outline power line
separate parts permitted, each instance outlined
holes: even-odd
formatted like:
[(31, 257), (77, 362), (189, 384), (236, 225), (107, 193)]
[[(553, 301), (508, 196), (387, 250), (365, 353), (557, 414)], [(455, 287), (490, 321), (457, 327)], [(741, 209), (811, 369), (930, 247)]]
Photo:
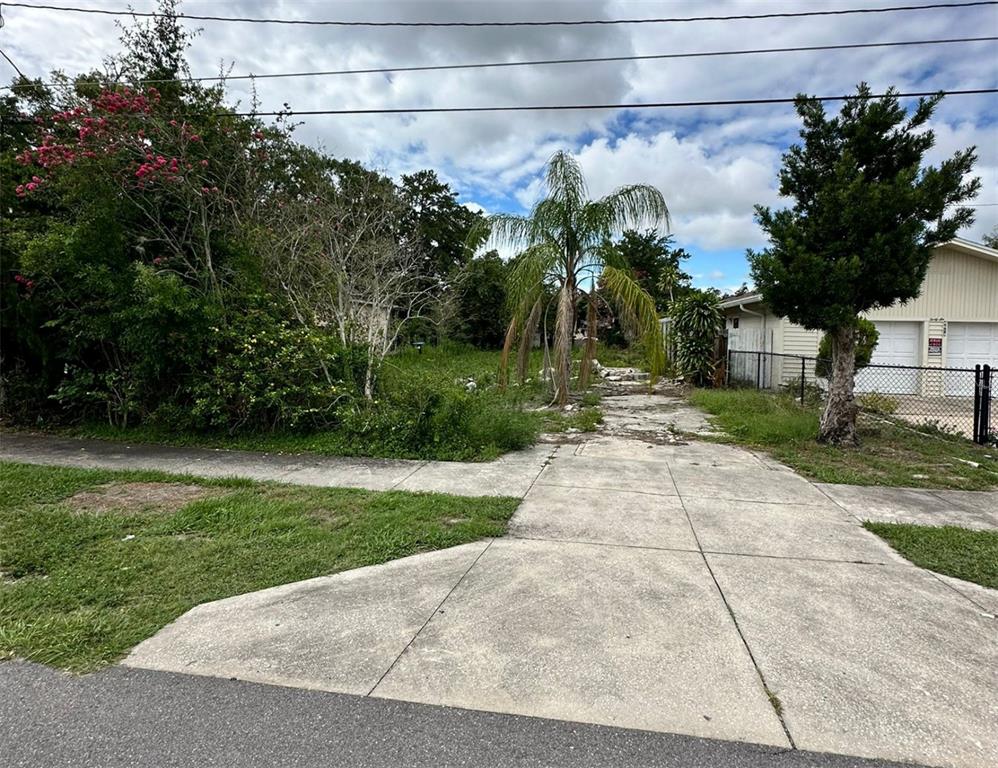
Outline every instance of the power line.
[[(674, 59), (823, 51), (966, 43), (989, 42), (998, 40), (997, 36), (842, 44), (753, 49), (597, 57), (455, 64), (401, 66), (370, 68), (310, 71), (164, 79), (143, 80), (142, 83), (155, 84), (181, 82), (208, 82), (351, 75), (479, 69), (547, 65), (555, 65)], [(14, 87), (30, 87), (26, 85)]]
[(6, 52), (0, 49), (0, 54), (11, 66), (22, 79), (27, 79), (25, 75), (10, 57)]
[[(445, 22), (423, 21), (410, 22), (396, 21), (360, 21), (230, 17), (178, 13), (176, 18), (200, 21), (347, 27), (524, 27), (622, 25), (676, 23), (832, 16), (860, 14), (874, 14), (997, 5), (998, 0), (977, 0), (970, 2), (940, 3), (870, 8), (833, 9), (829, 10), (705, 16), (645, 18), (529, 21), (507, 21)], [(113, 16), (129, 16), (137, 18), (161, 18), (168, 15), (156, 12), (146, 12), (7, 2), (6, 6), (20, 8)]]
[[(376, 108), (364, 109), (342, 109), (267, 111), (219, 113), (215, 116), (294, 117), (329, 115), (352, 115), (495, 112), (596, 110), (622, 110), (713, 107), (791, 104), (796, 102), (797, 97), (693, 101), (589, 104), (559, 105), (526, 105), (459, 107)], [(903, 92), (872, 94), (867, 96), (849, 95), (815, 96), (806, 98), (823, 102), (845, 101), (851, 99), (875, 99), (890, 96), (901, 98), (915, 97), (976, 95), (998, 93), (998, 88), (942, 91)]]

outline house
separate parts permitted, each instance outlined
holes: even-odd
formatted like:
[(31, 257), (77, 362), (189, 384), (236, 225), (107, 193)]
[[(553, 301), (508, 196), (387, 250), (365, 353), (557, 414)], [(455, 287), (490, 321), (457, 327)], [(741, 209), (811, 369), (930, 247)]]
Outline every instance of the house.
[[(973, 386), (972, 376), (945, 369), (971, 369), (979, 363), (998, 367), (998, 250), (961, 238), (937, 245), (919, 296), (906, 303), (864, 313), (879, 330), (879, 340), (870, 363), (879, 365), (923, 367), (940, 370), (938, 375), (927, 375), (913, 368), (870, 369), (857, 373), (857, 390), (928, 396), (970, 396)], [(725, 298), (722, 302), (729, 350), (815, 357), (823, 333), (802, 327), (772, 313), (758, 292)], [(813, 363), (795, 358), (767, 357), (760, 372), (758, 361), (745, 354), (732, 356), (731, 371), (737, 378), (765, 377), (764, 387), (788, 382), (800, 376), (802, 363), (809, 378), (814, 376)]]

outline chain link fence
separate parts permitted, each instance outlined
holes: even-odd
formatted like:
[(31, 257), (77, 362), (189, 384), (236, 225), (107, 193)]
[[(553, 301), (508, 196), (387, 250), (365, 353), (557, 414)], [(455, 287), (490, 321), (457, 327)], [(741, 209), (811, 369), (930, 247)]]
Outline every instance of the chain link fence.
[[(872, 364), (857, 370), (855, 380), (856, 399), (861, 409), (875, 415), (902, 421), (915, 426), (962, 436), (982, 444), (998, 444), (998, 419), (992, 406), (998, 386), (998, 375), (986, 364), (975, 369), (885, 365)], [(788, 392), (802, 402), (822, 402), (827, 391), (830, 361), (819, 358), (769, 352), (729, 350), (725, 362), (724, 381), (729, 386), (749, 386), (759, 389)]]

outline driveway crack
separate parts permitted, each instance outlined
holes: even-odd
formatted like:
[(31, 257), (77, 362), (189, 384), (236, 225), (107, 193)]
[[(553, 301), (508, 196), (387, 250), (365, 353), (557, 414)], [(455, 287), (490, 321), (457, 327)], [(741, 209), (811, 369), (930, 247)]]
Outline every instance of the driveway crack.
[(454, 585), (430, 614), (426, 620), (369, 691), (366, 695), (371, 696), (378, 687), (395, 667), (403, 656), (415, 642), (418, 637), (430, 622), (440, 611), (443, 606), (464, 580), (470, 572), (484, 555), (491, 547), (496, 539), (491, 539), (484, 549), (480, 552)]
[(774, 691), (769, 687), (764, 674), (748, 642), (733, 610), (714, 572), (703, 548), (692, 520), (671, 470), (671, 465), (665, 464), (696, 543), (700, 555), (716, 588), (758, 676), (764, 692), (771, 705), (792, 750), (796, 750), (797, 746), (784, 717), (782, 704)]

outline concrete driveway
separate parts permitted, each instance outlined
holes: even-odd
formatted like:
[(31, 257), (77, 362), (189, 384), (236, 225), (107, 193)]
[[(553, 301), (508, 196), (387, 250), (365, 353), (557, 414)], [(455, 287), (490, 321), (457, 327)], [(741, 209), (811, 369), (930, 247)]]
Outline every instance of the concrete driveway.
[[(965, 768), (998, 764), (998, 593), (947, 579), (912, 566), (857, 523), (863, 515), (863, 496), (837, 496), (782, 467), (738, 448), (704, 443), (658, 445), (622, 437), (604, 436), (559, 448), (526, 491), (508, 536), (201, 605), (137, 647), (124, 663), (132, 667), (205, 675), (473, 709)], [(967, 499), (951, 503), (968, 514)]]

